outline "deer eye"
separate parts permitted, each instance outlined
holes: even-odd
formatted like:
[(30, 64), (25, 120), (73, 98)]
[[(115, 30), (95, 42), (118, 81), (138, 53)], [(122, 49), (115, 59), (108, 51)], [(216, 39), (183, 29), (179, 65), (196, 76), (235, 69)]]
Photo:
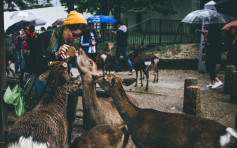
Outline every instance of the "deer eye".
[(92, 66), (93, 64), (93, 63), (90, 59), (89, 61)]

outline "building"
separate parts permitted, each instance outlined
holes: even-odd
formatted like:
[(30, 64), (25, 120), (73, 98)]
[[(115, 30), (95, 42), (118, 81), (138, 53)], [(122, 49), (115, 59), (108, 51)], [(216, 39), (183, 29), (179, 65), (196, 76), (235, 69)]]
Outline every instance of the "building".
[[(157, 13), (153, 12), (142, 14), (141, 19), (141, 21), (143, 21), (150, 18), (153, 19), (158, 19), (175, 20), (181, 20), (189, 13), (200, 8), (200, 0), (177, 0), (177, 5), (175, 6), (176, 14), (164, 15), (161, 13)], [(133, 25), (137, 23), (136, 20), (136, 14), (132, 13), (124, 13), (121, 15), (121, 19), (129, 26)]]

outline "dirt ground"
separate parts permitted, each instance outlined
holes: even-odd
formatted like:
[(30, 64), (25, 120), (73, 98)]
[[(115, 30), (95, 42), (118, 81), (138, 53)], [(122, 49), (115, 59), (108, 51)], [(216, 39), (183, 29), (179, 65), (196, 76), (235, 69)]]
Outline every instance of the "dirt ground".
[[(201, 115), (202, 117), (214, 120), (226, 126), (235, 127), (235, 118), (237, 110), (237, 104), (232, 104), (229, 102), (230, 98), (229, 94), (223, 94), (223, 85), (216, 89), (212, 89), (205, 87), (209, 82), (209, 75), (205, 73), (200, 73), (196, 71), (188, 70), (159, 70), (159, 83), (153, 83), (153, 77), (152, 72), (150, 72), (149, 89), (148, 91), (144, 91), (145, 87), (140, 87), (140, 82), (138, 83), (138, 87), (134, 87), (134, 83), (130, 86), (124, 88), (125, 90), (136, 98), (141, 108), (149, 108), (165, 112), (178, 113), (182, 113), (183, 105), (184, 80), (189, 77), (196, 77), (198, 80), (198, 85), (201, 89)], [(74, 127), (73, 137), (79, 136), (85, 132), (82, 127), (82, 119), (77, 117)], [(78, 111), (77, 114), (78, 116), (82, 116), (82, 112), (81, 97), (79, 97)], [(130, 78), (135, 77), (135, 72), (132, 76), (128, 76), (126, 72), (119, 72), (119, 76), (123, 78)], [(222, 71), (218, 73), (219, 78), (223, 81), (224, 77), (224, 72)], [(127, 147), (130, 148), (135, 148), (130, 138), (130, 141)]]
[[(130, 86), (124, 87), (125, 90), (136, 98), (141, 108), (149, 108), (165, 112), (178, 113), (182, 113), (183, 105), (184, 80), (189, 77), (196, 77), (198, 80), (198, 85), (201, 89), (201, 115), (202, 117), (214, 120), (226, 126), (235, 127), (235, 118), (237, 110), (237, 104), (231, 104), (229, 94), (223, 94), (223, 85), (216, 89), (212, 89), (205, 87), (209, 82), (209, 75), (206, 73), (200, 73), (196, 71), (190, 70), (159, 70), (159, 83), (153, 83), (153, 77), (152, 72), (150, 72), (149, 89), (148, 91), (145, 91), (145, 87), (140, 87), (140, 81), (138, 81), (138, 87), (134, 87), (135, 83)], [(198, 58), (199, 54), (199, 48), (197, 44), (183, 44), (185, 45), (173, 46), (168, 46), (163, 48), (169, 48), (171, 49), (161, 52), (153, 52), (160, 58), (172, 58), (183, 59), (188, 58), (193, 59)], [(72, 139), (81, 135), (85, 132), (82, 126), (82, 115), (83, 117), (82, 108), (81, 97), (78, 97), (79, 101), (77, 111), (77, 117), (74, 124), (73, 128), (73, 132)], [(119, 76), (123, 78), (135, 78), (135, 72), (132, 76), (127, 75), (127, 72), (119, 72)], [(10, 128), (16, 119), (15, 115), (11, 113), (9, 117), (10, 121)], [(223, 83), (224, 75), (224, 71), (220, 71), (218, 74), (219, 78)], [(130, 148), (136, 148), (130, 139), (129, 143), (127, 147)], [(73, 75), (76, 76), (78, 75), (78, 71), (74, 67), (73, 71)]]

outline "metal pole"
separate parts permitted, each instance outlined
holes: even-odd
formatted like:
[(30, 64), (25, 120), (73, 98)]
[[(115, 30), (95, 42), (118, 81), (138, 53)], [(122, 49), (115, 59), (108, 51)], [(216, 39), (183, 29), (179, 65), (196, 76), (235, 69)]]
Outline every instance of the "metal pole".
[(6, 68), (5, 53), (4, 36), (4, 16), (3, 5), (3, 1), (0, 1), (0, 108), (1, 106), (0, 111), (0, 147), (5, 140), (5, 130), (6, 132), (8, 128), (7, 123), (7, 110), (6, 105), (3, 101), (3, 91), (6, 87)]

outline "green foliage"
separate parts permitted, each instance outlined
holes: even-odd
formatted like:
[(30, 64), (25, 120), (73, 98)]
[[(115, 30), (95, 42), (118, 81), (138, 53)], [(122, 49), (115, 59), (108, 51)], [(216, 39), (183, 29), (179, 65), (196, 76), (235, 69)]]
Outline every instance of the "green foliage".
[(126, 10), (129, 12), (136, 13), (140, 13), (155, 12), (162, 13), (166, 15), (169, 14), (174, 14), (175, 12), (174, 6), (177, 2), (174, 0), (145, 0), (147, 1), (141, 0), (133, 0), (131, 1), (125, 1), (124, 3), (124, 7), (128, 9)]
[(51, 3), (50, 5), (50, 0), (44, 0), (44, 4), (38, 4), (38, 0), (4, 0), (4, 3), (8, 4), (8, 10), (15, 10), (15, 8), (13, 7), (15, 7), (13, 3), (15, 3), (19, 8), (21, 10), (31, 9), (36, 8), (51, 7), (52, 5)]
[(85, 12), (89, 13), (96, 14), (110, 15), (111, 12), (115, 17), (116, 19), (120, 19), (120, 15), (122, 12), (139, 13), (156, 12), (166, 14), (174, 14), (175, 12), (174, 5), (176, 4), (176, 0), (75, 0), (71, 2), (67, 0), (60, 0), (61, 4), (69, 8), (70, 5), (75, 5), (77, 6), (76, 10), (81, 13)]

